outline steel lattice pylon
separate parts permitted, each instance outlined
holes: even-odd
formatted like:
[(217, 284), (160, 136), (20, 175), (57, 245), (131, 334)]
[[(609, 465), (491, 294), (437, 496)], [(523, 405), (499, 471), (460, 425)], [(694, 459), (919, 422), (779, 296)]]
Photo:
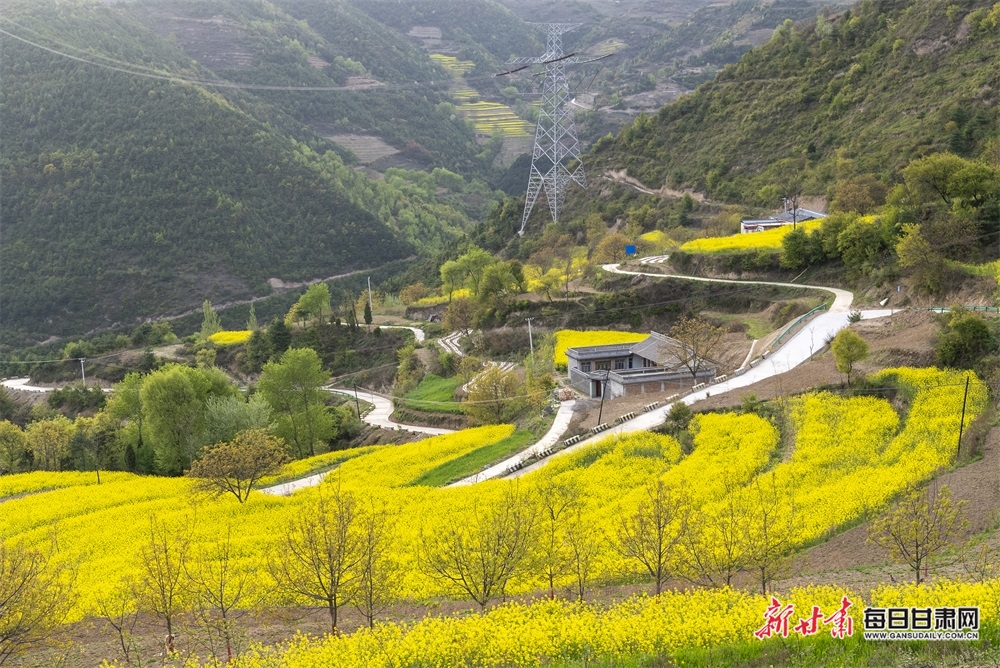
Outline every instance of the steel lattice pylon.
[[(568, 184), (572, 181), (586, 189), (586, 182), (573, 117), (567, 108), (570, 96), (568, 84), (565, 73), (565, 65), (579, 62), (576, 57), (564, 58), (561, 35), (576, 28), (581, 24), (541, 24), (547, 34), (547, 52), (540, 57), (511, 59), (510, 64), (545, 64), (546, 68), (522, 223), (518, 234), (522, 236), (539, 194), (543, 187), (553, 221), (558, 222), (560, 210), (565, 199)], [(571, 173), (567, 164), (575, 160), (576, 166)]]

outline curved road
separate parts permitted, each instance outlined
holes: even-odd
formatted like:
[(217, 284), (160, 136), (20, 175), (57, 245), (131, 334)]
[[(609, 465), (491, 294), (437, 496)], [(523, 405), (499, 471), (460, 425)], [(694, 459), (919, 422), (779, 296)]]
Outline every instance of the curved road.
[(739, 284), (763, 285), (819, 290), (834, 294), (834, 301), (829, 310), (830, 313), (844, 313), (849, 312), (853, 301), (853, 293), (846, 290), (831, 287), (779, 282), (729, 279), (720, 279), (657, 273), (652, 273), (622, 270), (619, 263), (601, 265), (602, 269), (611, 273), (652, 277), (657, 278), (672, 278), (705, 282)]
[[(833, 294), (834, 300), (828, 312), (819, 315), (775, 352), (741, 374), (689, 394), (678, 400), (691, 405), (711, 394), (719, 394), (741, 388), (788, 371), (807, 360), (839, 331), (848, 325), (854, 295), (849, 291), (831, 287), (779, 282), (708, 278), (624, 270), (617, 264), (606, 264), (601, 267), (609, 273), (719, 283), (766, 285), (825, 291)], [(555, 420), (548, 433), (534, 445), (519, 453), (455, 484), (465, 485), (500, 476), (524, 460), (553, 446), (566, 431), (575, 402), (569, 401), (561, 404)], [(389, 419), (394, 409), (391, 400), (373, 393), (359, 391), (358, 396), (376, 407), (363, 418), (366, 423), (386, 429), (399, 429), (433, 436), (453, 433), (453, 430), (395, 423)], [(556, 454), (572, 452), (613, 435), (649, 430), (663, 423), (672, 404), (668, 404), (584, 440)], [(326, 474), (318, 474), (263, 490), (272, 494), (287, 495), (298, 489), (318, 484)], [(3, 385), (12, 389), (46, 392), (53, 388), (27, 386), (28, 379), (3, 380)], [(457, 341), (459, 333), (440, 340), (445, 348), (461, 354)], [(549, 459), (545, 458), (506, 477), (517, 477), (543, 466)], [(861, 311), (864, 319), (892, 315), (892, 309)], [(424, 331), (413, 327), (388, 325), (380, 327), (410, 329), (420, 343), (424, 340)], [(356, 396), (354, 390), (328, 387), (329, 391), (352, 397)], [(641, 259), (640, 263), (650, 264), (665, 261), (665, 255)]]
[[(689, 405), (707, 397), (731, 391), (786, 372), (807, 360), (838, 332), (849, 324), (849, 314), (853, 300), (853, 294), (845, 290), (828, 287), (764, 281), (744, 281), (728, 279), (716, 279), (638, 272), (622, 270), (618, 264), (608, 264), (601, 268), (613, 273), (648, 276), (658, 278), (670, 277), (685, 280), (698, 280), (708, 282), (772, 285), (825, 291), (834, 294), (835, 300), (829, 311), (818, 316), (812, 320), (779, 349), (741, 374), (691, 393), (678, 400)], [(555, 454), (561, 454), (575, 451), (613, 435), (649, 430), (663, 423), (671, 407), (671, 403), (639, 416), (577, 443)], [(866, 319), (892, 315), (893, 309), (861, 311), (861, 318)], [(506, 477), (518, 477), (543, 466), (550, 458), (545, 458)], [(520, 455), (506, 461), (507, 466), (513, 466), (523, 459)]]
[(553, 423), (548, 432), (538, 442), (522, 451), (515, 456), (493, 465), (474, 475), (453, 483), (449, 487), (469, 485), (503, 475), (508, 469), (513, 461), (517, 461), (524, 457), (530, 457), (540, 453), (554, 446), (567, 429), (571, 421), (576, 400), (561, 402)]
[(277, 496), (290, 496), (293, 492), (320, 484), (324, 478), (334, 471), (330, 470), (308, 476), (287, 482), (259, 489), (260, 492)]
[[(389, 419), (395, 409), (391, 400), (368, 391), (359, 390), (357, 396), (376, 407), (363, 417), (363, 421), (373, 426), (388, 429), (401, 429), (406, 431), (431, 435), (440, 435), (454, 433), (455, 430), (402, 424), (393, 422)], [(355, 398), (355, 391), (351, 389), (327, 387), (329, 391)]]
[(406, 329), (411, 331), (414, 335), (417, 343), (422, 343), (427, 339), (424, 331), (416, 327), (401, 325), (394, 325), (376, 324), (373, 326), (383, 329)]
[(38, 393), (45, 393), (50, 392), (55, 388), (49, 387), (33, 386), (29, 385), (30, 381), (30, 378), (15, 378), (13, 379), (7, 379), (0, 382), (0, 385), (8, 389), (31, 392)]

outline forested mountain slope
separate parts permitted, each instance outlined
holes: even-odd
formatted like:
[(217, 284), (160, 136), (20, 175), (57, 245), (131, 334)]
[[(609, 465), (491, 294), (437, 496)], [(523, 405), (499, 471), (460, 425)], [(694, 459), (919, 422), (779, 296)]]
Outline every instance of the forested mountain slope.
[(823, 194), (835, 180), (869, 172), (890, 183), (911, 159), (942, 149), (971, 157), (995, 145), (1000, 64), (995, 58), (1000, 41), (1000, 5), (988, 0), (957, 3), (946, 0), (867, 0), (842, 13), (797, 26), (786, 22), (766, 45), (755, 49), (693, 93), (662, 109), (657, 115), (642, 117), (613, 137), (599, 143), (589, 161), (595, 169), (624, 167), (649, 186), (695, 187), (718, 199), (773, 206), (790, 180), (805, 194)]
[[(532, 28), (499, 3), (492, 0), (445, 0), (401, 3), (394, 0), (352, 0), (354, 5), (383, 24), (390, 26), (405, 34), (410, 33), (414, 27), (433, 27), (439, 29), (441, 34), (437, 40), (445, 50), (452, 51), (460, 58), (473, 61), (479, 66), (494, 67), (505, 62), (512, 56), (532, 56), (544, 52), (544, 44), (539, 43)], [(485, 70), (477, 74), (494, 74)]]
[[(173, 42), (219, 78), (247, 84), (269, 86), (268, 90), (254, 89), (253, 95), (326, 137), (352, 134), (373, 135), (402, 152), (397, 164), (419, 168), (438, 166), (482, 176), (490, 166), (487, 158), (476, 159), (480, 151), (472, 131), (441, 104), (450, 101), (451, 76), (405, 35), (377, 22), (348, 3), (328, 0), (280, 0), (274, 4), (252, 0), (169, 0), (162, 2), (141, 2), (125, 4), (118, 10), (136, 17), (157, 34)], [(292, 91), (272, 90), (282, 86), (294, 87)], [(326, 90), (300, 90), (308, 86)], [(347, 90), (329, 90), (343, 85)]]
[[(209, 299), (215, 303), (268, 292), (267, 279), (303, 280), (381, 265), (443, 244), (468, 222), (464, 214), (431, 198), (398, 185), (371, 181), (344, 164), (336, 149), (286, 114), (274, 100), (264, 100), (253, 91), (208, 87), (136, 76), (60, 56), (4, 35), (0, 41), (2, 126), (0, 166), (3, 224), (0, 248), (0, 326), (6, 342), (34, 340), (178, 312)], [(7, 3), (2, 28), (53, 49), (123, 69), (209, 79), (220, 78), (189, 58), (175, 32), (162, 38), (135, 18), (143, 7), (120, 8), (88, 3)], [(289, 53), (302, 53), (293, 36), (273, 37), (257, 44), (286, 45)], [(256, 76), (267, 74), (249, 37), (247, 51)], [(211, 15), (203, 20), (231, 27), (235, 20)], [(460, 151), (458, 139), (443, 137), (441, 145)], [(471, 131), (451, 121), (472, 147)], [(279, 53), (272, 74), (283, 72)], [(76, 44), (89, 44), (92, 51), (79, 51)], [(430, 163), (447, 158), (443, 149)]]

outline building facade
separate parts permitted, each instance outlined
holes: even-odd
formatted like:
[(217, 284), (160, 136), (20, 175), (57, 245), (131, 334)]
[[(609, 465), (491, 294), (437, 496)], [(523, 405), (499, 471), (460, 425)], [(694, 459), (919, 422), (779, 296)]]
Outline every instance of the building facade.
[(691, 357), (683, 344), (676, 340), (652, 331), (645, 341), (629, 344), (615, 344), (570, 348), (566, 351), (569, 380), (572, 386), (591, 398), (630, 396), (649, 394), (674, 393), (711, 379), (716, 375), (717, 366), (709, 360)]

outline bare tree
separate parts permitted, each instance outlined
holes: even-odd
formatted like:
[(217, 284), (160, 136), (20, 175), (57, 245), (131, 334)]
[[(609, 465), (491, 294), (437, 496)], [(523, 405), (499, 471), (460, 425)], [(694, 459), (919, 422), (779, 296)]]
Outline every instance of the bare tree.
[(725, 495), (715, 506), (705, 510), (693, 511), (681, 535), (680, 561), (682, 565), (680, 575), (694, 584), (713, 586), (731, 586), (733, 577), (747, 565), (750, 559), (750, 550), (747, 531), (750, 521), (748, 505), (740, 487), (727, 481)]
[(168, 525), (154, 515), (150, 515), (148, 538), (139, 550), (139, 577), (135, 584), (135, 595), (141, 606), (147, 608), (163, 621), (166, 627), (165, 649), (168, 654), (175, 652), (175, 620), (181, 608), (184, 585), (185, 566), (190, 545), (189, 525), (178, 527)]
[(982, 597), (992, 602), (995, 607), (1000, 608), (1000, 555), (986, 542), (976, 544), (975, 538), (959, 551), (962, 558), (963, 565), (969, 580), (977, 583), (983, 593)]
[(199, 554), (192, 554), (185, 563), (186, 580), (195, 608), (195, 617), (205, 633), (206, 645), (214, 657), (218, 658), (224, 648), (227, 663), (233, 660), (234, 652), (238, 653), (245, 633), (239, 622), (259, 601), (250, 581), (256, 569), (237, 559), (233, 552), (231, 527), (227, 526), (224, 540), (213, 544), (210, 549)]
[(463, 412), (481, 424), (497, 424), (505, 422), (518, 413), (525, 405), (523, 394), (524, 384), (514, 370), (506, 371), (496, 364), (489, 366), (476, 377), (469, 390), (467, 400), (462, 404)]
[(869, 525), (869, 540), (889, 550), (891, 557), (908, 565), (913, 569), (916, 583), (920, 584), (926, 576), (930, 560), (966, 531), (969, 526), (965, 511), (965, 501), (953, 504), (949, 487), (943, 485), (939, 488), (933, 486), (930, 490), (908, 489), (895, 507)]
[(622, 514), (618, 530), (617, 550), (624, 556), (639, 561), (655, 581), (655, 593), (659, 595), (670, 576), (670, 563), (674, 555), (678, 542), (688, 523), (689, 510), (686, 502), (660, 479), (646, 486), (645, 496), (634, 513)]
[(668, 334), (680, 344), (679, 348), (676, 352), (680, 362), (691, 374), (693, 378), (697, 378), (697, 373), (710, 365), (710, 359), (714, 354), (720, 343), (725, 332), (723, 328), (714, 325), (705, 319), (696, 316), (681, 319), (672, 326)]
[(140, 615), (135, 583), (130, 580), (122, 580), (109, 594), (96, 598), (98, 615), (106, 621), (117, 634), (119, 647), (126, 666), (143, 666), (140, 644), (135, 631)]
[(539, 519), (538, 535), (534, 543), (534, 557), (548, 584), (549, 599), (555, 599), (555, 585), (557, 580), (573, 571), (573, 552), (567, 536), (567, 520), (571, 514), (580, 504), (579, 490), (568, 484), (551, 481), (538, 489)]
[(53, 630), (61, 624), (73, 603), (73, 571), (69, 566), (58, 563), (46, 552), (17, 543), (0, 542), (0, 666), (9, 659), (46, 644)]
[(252, 489), (263, 476), (276, 474), (289, 459), (285, 442), (273, 436), (263, 429), (255, 429), (239, 432), (232, 441), (220, 443), (206, 450), (201, 457), (193, 463), (187, 475), (196, 480), (195, 486), (198, 490), (219, 495), (232, 493), (241, 504), (246, 501)]
[(288, 594), (322, 602), (328, 609), (333, 635), (339, 634), (338, 624), (340, 608), (351, 601), (357, 570), (360, 540), (355, 499), (350, 493), (342, 491), (338, 485), (329, 493), (321, 486), (314, 501), (304, 509), (301, 515), (290, 522), (281, 545), (282, 555), (271, 560), (270, 567), (278, 586)]
[(395, 542), (393, 515), (385, 506), (377, 506), (370, 500), (358, 518), (359, 536), (359, 558), (357, 570), (355, 604), (370, 628), (374, 627), (374, 617), (384, 611), (393, 600), (400, 566), (393, 557), (391, 549)]
[(441, 524), (436, 531), (423, 531), (421, 560), (424, 569), (429, 575), (450, 584), (479, 604), (482, 610), (496, 597), (505, 597), (508, 583), (525, 563), (536, 526), (536, 510), (515, 483), (504, 489), (502, 496), (491, 503), (478, 504), (473, 507), (471, 516)]
[(476, 312), (476, 306), (472, 299), (465, 297), (461, 297), (451, 301), (445, 314), (443, 324), (445, 329), (449, 331), (461, 331), (463, 335), (468, 336), (472, 330)]
[(748, 554), (747, 565), (757, 571), (762, 594), (766, 595), (772, 581), (785, 567), (795, 539), (797, 528), (795, 508), (791, 495), (779, 487), (773, 474), (762, 481), (760, 477), (754, 480), (749, 490), (748, 521), (746, 531)]
[(603, 533), (598, 529), (593, 528), (583, 517), (583, 508), (580, 504), (572, 509), (565, 522), (565, 541), (570, 553), (570, 567), (574, 580), (576, 594), (579, 601), (583, 601), (586, 587), (592, 574), (594, 564), (600, 553), (603, 542)]

